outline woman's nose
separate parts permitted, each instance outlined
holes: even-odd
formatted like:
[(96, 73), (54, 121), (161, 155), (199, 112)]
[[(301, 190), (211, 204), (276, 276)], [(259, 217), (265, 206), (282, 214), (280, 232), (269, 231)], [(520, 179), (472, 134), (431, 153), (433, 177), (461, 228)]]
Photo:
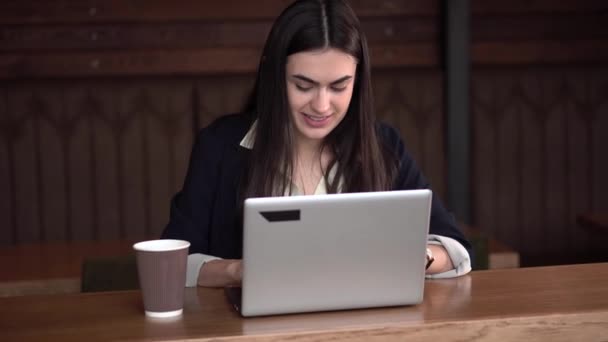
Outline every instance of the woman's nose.
[(330, 109), (330, 97), (327, 90), (323, 89), (319, 89), (316, 94), (312, 101), (311, 106), (314, 111), (319, 114), (323, 114), (327, 113)]

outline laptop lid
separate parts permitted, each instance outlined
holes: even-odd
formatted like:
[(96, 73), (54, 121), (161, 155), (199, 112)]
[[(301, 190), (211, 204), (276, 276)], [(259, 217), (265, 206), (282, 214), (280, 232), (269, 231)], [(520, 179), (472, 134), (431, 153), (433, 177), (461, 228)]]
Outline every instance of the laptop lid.
[(425, 255), (432, 195), (430, 190), (398, 191), (337, 194), (317, 196), (301, 196), (246, 199), (244, 207), (243, 275), (241, 305), (241, 315), (248, 316), (416, 304), (422, 301), (424, 285)]

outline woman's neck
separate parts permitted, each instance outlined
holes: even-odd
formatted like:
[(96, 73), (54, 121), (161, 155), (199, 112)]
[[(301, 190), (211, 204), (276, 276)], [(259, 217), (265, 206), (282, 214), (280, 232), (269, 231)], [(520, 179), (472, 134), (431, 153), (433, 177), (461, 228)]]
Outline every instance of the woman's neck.
[(297, 159), (311, 161), (309, 160), (318, 159), (320, 155), (322, 143), (322, 140), (318, 139), (310, 139), (300, 134), (295, 136), (294, 147), (294, 156), (297, 156)]
[(292, 175), (294, 183), (303, 194), (312, 194), (317, 186), (321, 178), (325, 174), (325, 170), (329, 162), (331, 156), (329, 151), (326, 149), (322, 149), (320, 142), (305, 140), (296, 141), (294, 148), (294, 161), (293, 159), (294, 170)]

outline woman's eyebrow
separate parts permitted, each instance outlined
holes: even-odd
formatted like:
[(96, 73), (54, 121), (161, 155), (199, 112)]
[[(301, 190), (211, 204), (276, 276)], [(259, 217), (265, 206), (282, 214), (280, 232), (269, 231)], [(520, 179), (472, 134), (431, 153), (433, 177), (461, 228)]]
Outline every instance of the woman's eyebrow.
[[(315, 85), (319, 85), (320, 83), (305, 76), (298, 74), (294, 74), (296, 75), (291, 76), (298, 79)], [(334, 81), (330, 82), (330, 85), (335, 85), (343, 82), (347, 80), (352, 79), (352, 76), (348, 75), (346, 75)]]

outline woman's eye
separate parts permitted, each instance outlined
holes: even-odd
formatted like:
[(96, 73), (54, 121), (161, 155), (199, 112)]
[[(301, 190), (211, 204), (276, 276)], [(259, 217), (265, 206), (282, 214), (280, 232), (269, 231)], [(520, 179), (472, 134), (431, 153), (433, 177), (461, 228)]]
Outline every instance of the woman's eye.
[(336, 92), (341, 92), (345, 90), (346, 90), (347, 86), (343, 86), (337, 87), (338, 86), (334, 86), (330, 88), (332, 89), (332, 90)]
[(311, 87), (309, 87), (296, 84), (296, 88), (301, 91), (305, 91), (304, 92), (308, 91), (313, 88)]

